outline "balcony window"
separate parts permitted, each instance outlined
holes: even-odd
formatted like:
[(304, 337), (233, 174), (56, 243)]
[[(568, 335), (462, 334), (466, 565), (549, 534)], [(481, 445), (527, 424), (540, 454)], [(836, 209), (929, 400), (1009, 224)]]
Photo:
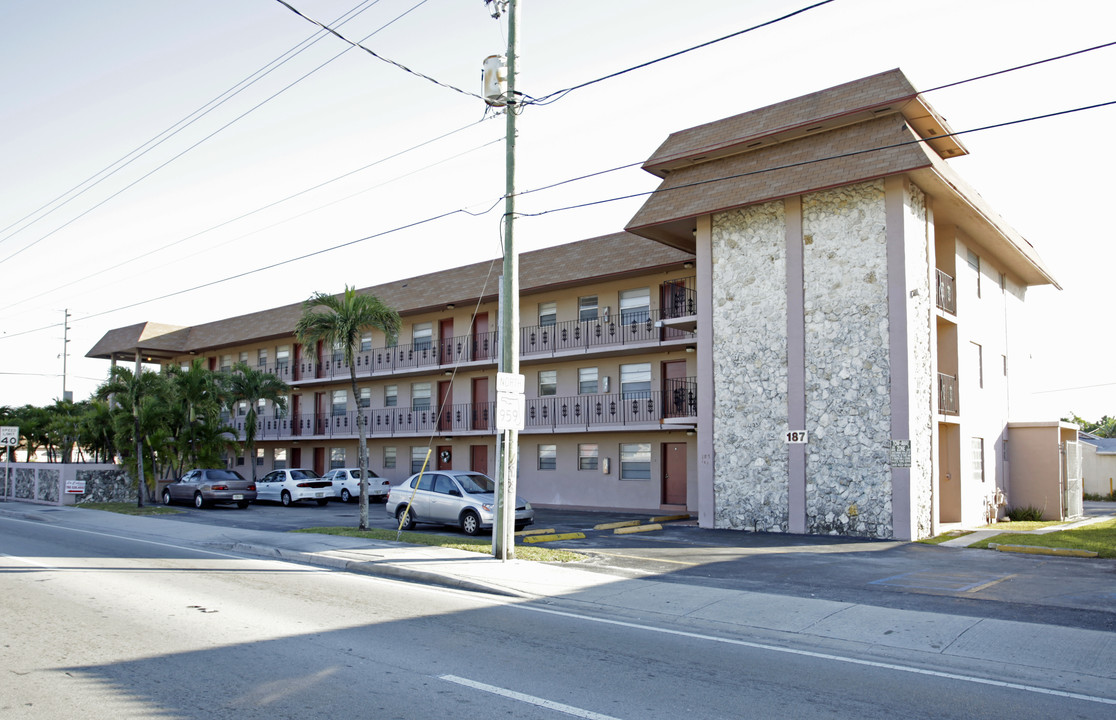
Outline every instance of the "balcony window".
[(345, 467), (345, 461), (346, 457), (344, 448), (335, 447), (330, 449), (330, 469), (342, 468)]
[(362, 335), (360, 343), (360, 352), (367, 352), (371, 351), (372, 347), (372, 333), (368, 333)]
[(591, 368), (578, 368), (578, 390), (579, 394), (597, 394), (599, 385), (598, 382), (598, 368), (595, 367)]
[(557, 370), (547, 370), (545, 371), (539, 371), (538, 378), (538, 393), (539, 397), (550, 396), (555, 396), (557, 393)]
[(364, 408), (369, 408), (371, 405), (371, 388), (365, 387), (359, 389), (360, 394), (359, 401), (359, 407)]
[(556, 470), (556, 445), (550, 444), (540, 444), (538, 447), (538, 470)]
[(637, 480), (650, 479), (651, 451), (650, 443), (626, 443), (620, 445), (620, 480)]
[(430, 349), (432, 345), (432, 336), (433, 330), (432, 323), (420, 323), (413, 325), (412, 336), (412, 342), (414, 350)]
[(233, 363), (232, 354), (226, 354), (221, 356), (220, 367), (220, 371), (224, 373), (231, 372)]
[(277, 370), (284, 370), (289, 366), (290, 358), (290, 345), (281, 345), (276, 348), (276, 366)]
[(427, 456), (427, 448), (423, 446), (411, 448), (411, 473), (413, 474), (421, 472)]
[(237, 416), (242, 417), (246, 415), (248, 405), (246, 401), (241, 401), (237, 403)]
[(412, 383), (411, 390), (412, 410), (428, 410), (431, 406), (431, 395), (432, 387), (430, 382), (423, 383)]
[(645, 322), (649, 319), (650, 311), (650, 293), (649, 288), (639, 288), (620, 292), (619, 298), (620, 302), (620, 316), (621, 323), (626, 325), (635, 322)]
[(643, 398), (650, 397), (651, 383), (651, 363), (637, 363), (635, 364), (624, 364), (620, 366), (621, 392), (625, 398)]
[(556, 302), (538, 303), (538, 324), (541, 326), (554, 326), (557, 322)]
[(347, 401), (347, 392), (344, 390), (335, 390), (332, 394), (332, 414), (334, 417), (346, 415)]
[(266, 400), (261, 398), (257, 400), (257, 407), (256, 411), (257, 417), (263, 417), (266, 411)]
[(257, 351), (257, 367), (262, 370), (262, 369), (266, 368), (268, 360), (268, 352), (266, 348), (262, 348)]
[(578, 470), (593, 471), (598, 470), (599, 464), (599, 446), (596, 444), (578, 444)]
[(247, 351), (239, 352), (239, 362), (246, 364), (248, 363), (249, 355)]
[(393, 446), (389, 447), (384, 447), (383, 452), (383, 469), (392, 469), (396, 468), (396, 447)]
[(398, 386), (393, 384), (385, 386), (384, 391), (384, 407), (393, 407), (397, 406), (398, 400)]
[(285, 469), (287, 466), (287, 450), (283, 448), (274, 450), (273, 469)]
[(580, 297), (578, 302), (579, 312), (579, 321), (590, 321), (598, 319), (598, 296), (593, 296)]

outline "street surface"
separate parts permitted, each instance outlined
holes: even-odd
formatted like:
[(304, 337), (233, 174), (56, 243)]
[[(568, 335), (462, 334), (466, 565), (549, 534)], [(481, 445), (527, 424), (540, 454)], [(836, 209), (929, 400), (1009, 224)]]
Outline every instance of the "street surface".
[(187, 547), (175, 542), (172, 521), (161, 541), (0, 515), (0, 592), (5, 610), (0, 615), (0, 717), (318, 718), (323, 717), (707, 718), (896, 717), (987, 718), (1112, 717), (1116, 692), (1096, 678), (1082, 678), (1073, 691), (1053, 689), (1043, 669), (1012, 664), (1011, 656), (990, 662), (841, 640), (740, 629), (695, 616), (667, 624), (652, 611), (618, 609), (563, 596), (524, 602)]

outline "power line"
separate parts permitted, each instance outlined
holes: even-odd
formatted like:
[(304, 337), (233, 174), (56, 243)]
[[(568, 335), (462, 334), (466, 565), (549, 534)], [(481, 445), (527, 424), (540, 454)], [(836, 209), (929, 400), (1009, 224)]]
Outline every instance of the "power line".
[(781, 16), (719, 38), (712, 40), (636, 65), (584, 83), (550, 93), (539, 98), (529, 98), (522, 104), (531, 104), (538, 105), (549, 104), (561, 99), (573, 91), (641, 69), (739, 36), (778, 23), (835, 1), (836, 0), (823, 0)]
[(350, 40), (328, 25), (307, 16), (284, 0), (275, 0), (280, 4), (286, 7), (295, 14), (311, 23), (316, 25), (353, 47), (359, 48), (378, 60), (396, 67), (410, 74), (428, 81), (434, 84), (476, 99), (485, 100), (481, 95), (463, 90), (416, 71), (398, 62), (380, 55), (362, 44), (363, 40), (358, 42)]
[(932, 92), (961, 85), (971, 82), (984, 79), (1019, 70), (1024, 69), (1059, 60), (1110, 47), (1116, 45), (1116, 41), (1114, 41), (1092, 47), (1012, 67), (966, 79), (931, 88), (921, 92)]
[[(0, 260), (0, 265), (17, 256), (75, 222), (141, 182), (261, 107), (340, 57), (352, 48), (346, 48), (340, 52), (247, 110), (212, 132), (140, 177), (60, 226), (8, 256)], [(369, 34), (365, 39), (373, 36), (427, 0), (422, 1), (401, 15)]]
[[(318, 31), (308, 37), (169, 127), (127, 153), (120, 158), (38, 208), (0, 230), (5, 232), (70, 195), (67, 199), (1, 239), (2, 243), (71, 202), (208, 114), (325, 37), (324, 31)], [(359, 4), (333, 21), (345, 24), (381, 0), (364, 0)]]

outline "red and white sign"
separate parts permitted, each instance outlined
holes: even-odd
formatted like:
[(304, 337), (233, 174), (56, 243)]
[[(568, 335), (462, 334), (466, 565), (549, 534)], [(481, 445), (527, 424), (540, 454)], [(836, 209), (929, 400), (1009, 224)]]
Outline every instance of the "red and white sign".
[(84, 494), (86, 491), (86, 482), (77, 480), (67, 480), (65, 484), (65, 493), (70, 494)]

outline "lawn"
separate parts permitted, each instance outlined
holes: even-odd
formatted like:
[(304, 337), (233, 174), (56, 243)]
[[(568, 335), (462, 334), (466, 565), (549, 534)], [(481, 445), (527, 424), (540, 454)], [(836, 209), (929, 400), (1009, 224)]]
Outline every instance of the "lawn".
[[(317, 527), (294, 530), (298, 532), (337, 535), (377, 540), (397, 541), (414, 544), (451, 548), (486, 554), (491, 553), (491, 538), (472, 538), (410, 532), (397, 533), (397, 531), (372, 528), (366, 531), (348, 527)], [(585, 555), (565, 550), (558, 550), (542, 547), (516, 545), (515, 554), (517, 559), (547, 562), (572, 562), (585, 559)]]
[(994, 536), (969, 546), (976, 548), (986, 548), (991, 544), (1036, 546), (1041, 547), (1089, 550), (1097, 552), (1100, 558), (1116, 558), (1116, 520), (1110, 520), (1076, 528), (1037, 535), (1006, 533)]
[(123, 514), (147, 516), (154, 515), (164, 515), (179, 514), (181, 511), (154, 503), (148, 504), (141, 508), (136, 506), (135, 502), (90, 502), (74, 505), (79, 508), (99, 510)]

